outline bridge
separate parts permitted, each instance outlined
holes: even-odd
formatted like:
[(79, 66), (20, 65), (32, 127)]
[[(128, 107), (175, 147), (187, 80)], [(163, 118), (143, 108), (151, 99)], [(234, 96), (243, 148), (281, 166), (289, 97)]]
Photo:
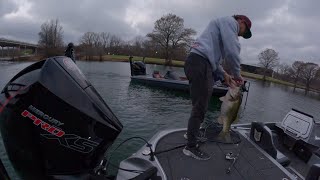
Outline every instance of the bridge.
[(25, 50), (29, 49), (27, 50), (32, 50), (32, 54), (37, 54), (38, 45), (26, 42), (11, 40), (4, 38), (0, 38), (0, 45), (1, 49), (0, 56), (0, 60), (10, 60), (21, 57), (21, 50), (27, 51)]

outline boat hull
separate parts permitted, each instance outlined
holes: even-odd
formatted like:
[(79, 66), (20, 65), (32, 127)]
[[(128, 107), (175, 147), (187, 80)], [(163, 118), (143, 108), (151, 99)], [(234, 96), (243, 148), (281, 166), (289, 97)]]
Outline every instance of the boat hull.
[[(137, 75), (139, 76), (131, 76), (131, 81), (137, 83), (143, 84), (155, 87), (159, 87), (164, 89), (171, 90), (179, 91), (188, 93), (189, 91), (189, 84), (187, 80), (186, 81), (178, 80), (174, 80), (162, 79), (164, 78), (159, 79), (142, 75)], [(213, 91), (212, 96), (220, 97), (225, 95), (227, 93), (228, 89), (226, 86), (220, 86), (214, 85), (213, 87)]]

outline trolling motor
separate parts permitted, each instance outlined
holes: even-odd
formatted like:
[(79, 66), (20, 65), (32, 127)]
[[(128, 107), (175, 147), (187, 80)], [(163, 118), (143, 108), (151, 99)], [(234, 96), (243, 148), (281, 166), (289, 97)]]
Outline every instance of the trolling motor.
[(93, 172), (95, 169), (104, 158), (104, 154), (120, 133), (123, 127), (120, 122), (92, 85), (87, 80), (72, 60), (66, 57), (53, 57), (33, 64), (24, 69), (11, 79), (0, 93), (0, 125), (1, 133), (8, 156), (16, 171), (22, 179), (92, 179), (101, 178)]

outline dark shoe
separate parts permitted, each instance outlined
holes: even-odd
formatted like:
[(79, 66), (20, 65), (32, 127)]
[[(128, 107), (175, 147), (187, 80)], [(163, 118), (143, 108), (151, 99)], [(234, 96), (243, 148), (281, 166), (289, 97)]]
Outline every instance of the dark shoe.
[[(204, 135), (203, 132), (200, 131), (198, 136), (196, 137), (197, 141), (203, 143), (207, 141), (207, 139)], [(184, 137), (187, 141), (188, 140), (188, 136), (187, 131), (184, 135)]]
[(197, 147), (193, 147), (191, 148), (186, 146), (183, 150), (183, 152), (186, 156), (190, 156), (198, 160), (208, 160), (212, 157), (210, 155), (202, 151)]

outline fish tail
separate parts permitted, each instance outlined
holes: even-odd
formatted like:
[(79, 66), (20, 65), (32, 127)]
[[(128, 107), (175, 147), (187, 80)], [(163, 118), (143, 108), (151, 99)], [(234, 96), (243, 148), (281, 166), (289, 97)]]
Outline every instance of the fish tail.
[(230, 142), (231, 143), (232, 141), (231, 137), (230, 132), (224, 132), (223, 130), (219, 133), (218, 138), (218, 139), (222, 140), (221, 141), (229, 143)]
[(227, 123), (223, 123), (223, 128), (219, 134), (220, 137), (224, 137), (229, 133), (229, 129)]

